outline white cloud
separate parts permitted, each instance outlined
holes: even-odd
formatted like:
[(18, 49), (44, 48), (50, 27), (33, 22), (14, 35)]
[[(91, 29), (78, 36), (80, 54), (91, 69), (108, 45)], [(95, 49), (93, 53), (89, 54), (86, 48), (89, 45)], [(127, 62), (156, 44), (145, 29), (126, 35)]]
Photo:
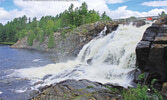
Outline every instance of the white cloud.
[(121, 6), (123, 7), (119, 7), (117, 10), (111, 11), (110, 11), (109, 15), (113, 18), (115, 19), (120, 18), (127, 18), (133, 16), (139, 17), (150, 16), (156, 16), (163, 11), (166, 11), (163, 9), (153, 9), (147, 12), (141, 12), (129, 10), (128, 11), (127, 6)]
[[(4, 8), (0, 7), (0, 23), (2, 23), (4, 24), (8, 22), (6, 21), (10, 21), (17, 17), (21, 17), (21, 16), (25, 15), (28, 17), (37, 17), (38, 19), (42, 17), (43, 16), (52, 15), (50, 16), (55, 16), (61, 12), (62, 12), (69, 7), (71, 3), (73, 3), (75, 7), (79, 7), (84, 1), (87, 3), (89, 8), (87, 9), (94, 9), (99, 12), (102, 13), (105, 11), (111, 18), (124, 18), (134, 16), (140, 17), (143, 16), (148, 16), (157, 15), (162, 11), (166, 11), (163, 9), (154, 9), (150, 11), (146, 12), (141, 12), (129, 10), (128, 11), (127, 6), (123, 6), (118, 8), (115, 10), (110, 10), (107, 5), (108, 2), (107, 1), (113, 2), (113, 0), (98, 0), (98, 3), (97, 0), (83, 0), (71, 2), (61, 1), (62, 2), (54, 1), (28, 1), (18, 0), (14, 0), (15, 7), (16, 6), (20, 8), (20, 10), (15, 9), (10, 11), (6, 11)], [(123, 0), (119, 0), (117, 1), (118, 4), (118, 1), (120, 2)]]
[(163, 7), (167, 6), (167, 0), (163, 0), (165, 1), (151, 1), (142, 3), (142, 5), (154, 7)]
[[(79, 7), (84, 1), (88, 4), (89, 9), (95, 9), (95, 10), (100, 12), (101, 13), (105, 11), (109, 11), (109, 9), (106, 4), (105, 1), (106, 0), (98, 0), (98, 3), (97, 0), (83, 0), (71, 2), (61, 1), (34, 1), (36, 0), (32, 1), (16, 0), (12, 1), (14, 2), (15, 6), (19, 7), (21, 9), (20, 11), (16, 10), (7, 11), (3, 9), (0, 9), (0, 12), (5, 12), (6, 14), (7, 15), (1, 14), (0, 15), (0, 23), (5, 23), (5, 21), (11, 20), (19, 15), (19, 17), (25, 15), (29, 17), (37, 17), (38, 19), (42, 17), (43, 16), (52, 15), (50, 16), (55, 16), (61, 12), (62, 12), (66, 9), (68, 9), (68, 8), (71, 4), (72, 3), (73, 3), (75, 7)], [(15, 15), (14, 13), (15, 11)]]
[(106, 3), (111, 4), (122, 3), (126, 1), (124, 0), (106, 0)]

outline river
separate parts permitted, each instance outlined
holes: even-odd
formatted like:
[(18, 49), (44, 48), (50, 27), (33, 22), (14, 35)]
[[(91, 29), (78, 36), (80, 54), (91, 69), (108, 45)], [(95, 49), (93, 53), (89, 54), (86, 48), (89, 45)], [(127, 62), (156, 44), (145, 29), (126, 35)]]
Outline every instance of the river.
[(21, 78), (14, 76), (16, 77), (10, 77), (9, 75), (14, 72), (14, 70), (25, 68), (37, 67), (44, 66), (48, 64), (53, 63), (54, 60), (52, 56), (50, 56), (48, 55), (50, 54), (37, 51), (32, 50), (20, 49), (13, 49), (9, 47), (11, 46), (4, 45), (0, 45), (0, 98), (3, 98), (3, 100), (23, 100), (28, 99), (28, 96), (30, 96), (26, 93), (21, 93), (25, 91), (23, 90), (26, 89), (31, 86), (30, 82), (31, 81), (25, 78)]
[(76, 59), (67, 61), (68, 62), (62, 62), (53, 64), (53, 58), (44, 53), (40, 53), (36, 51), (21, 49), (12, 49), (7, 46), (0, 46), (0, 69), (1, 67), (0, 76), (1, 74), (0, 81), (0, 97), (6, 100), (24, 100), (29, 98), (30, 91), (34, 90), (38, 90), (40, 87), (52, 84), (68, 79), (77, 79), (75, 80), (83, 79), (87, 79), (92, 81), (96, 81), (102, 83), (107, 83), (116, 84), (122, 86), (126, 88), (132, 86), (134, 77), (132, 72), (136, 69), (136, 58), (135, 49), (138, 43), (141, 39), (145, 30), (150, 25), (146, 25), (139, 28), (132, 25), (119, 25), (117, 30), (107, 35), (105, 35), (106, 28), (95, 38), (88, 43), (84, 45), (84, 46), (80, 51)]

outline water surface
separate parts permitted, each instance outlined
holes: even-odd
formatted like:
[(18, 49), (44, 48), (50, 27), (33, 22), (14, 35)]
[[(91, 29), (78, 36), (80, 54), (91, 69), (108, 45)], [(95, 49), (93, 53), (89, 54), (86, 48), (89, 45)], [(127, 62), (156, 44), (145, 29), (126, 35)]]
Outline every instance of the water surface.
[(13, 49), (9, 47), (11, 46), (5, 45), (0, 45), (0, 98), (2, 98), (5, 100), (24, 100), (28, 98), (29, 96), (29, 94), (24, 93), (24, 90), (27, 90), (28, 87), (31, 87), (30, 80), (29, 80), (25, 78), (20, 78), (16, 76), (14, 77), (10, 77), (8, 76), (14, 72), (14, 70), (26, 68), (37, 67), (44, 66), (48, 64), (53, 63), (54, 59), (50, 54), (33, 50), (19, 49)]

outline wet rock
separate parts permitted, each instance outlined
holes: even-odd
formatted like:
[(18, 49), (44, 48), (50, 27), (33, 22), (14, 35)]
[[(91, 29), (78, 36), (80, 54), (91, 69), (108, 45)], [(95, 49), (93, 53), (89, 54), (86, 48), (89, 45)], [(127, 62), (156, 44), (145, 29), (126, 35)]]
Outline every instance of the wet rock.
[(42, 91), (48, 88), (53, 86), (52, 83), (51, 85), (47, 85), (42, 87), (39, 87), (39, 90)]
[(148, 57), (150, 49), (150, 46), (151, 42), (147, 41), (140, 41), (137, 46), (136, 49), (136, 53), (137, 57), (138, 65), (140, 69), (144, 69), (144, 64), (145, 66), (148, 60)]
[(106, 85), (103, 85), (97, 82), (93, 82), (88, 80), (82, 79), (84, 80), (75, 81), (77, 80), (66, 80), (59, 83), (58, 83), (54, 86), (49, 87), (41, 91), (41, 93), (36, 96), (32, 98), (32, 100), (36, 99), (45, 100), (74, 100), (72, 99), (79, 100), (123, 100), (122, 96), (118, 93), (110, 90), (111, 89), (106, 88)]
[(88, 59), (87, 62), (87, 64), (92, 64), (92, 59)]
[(52, 76), (51, 74), (47, 74), (49, 75), (46, 75), (41, 79), (44, 80)]
[(154, 40), (155, 36), (157, 33), (159, 29), (159, 26), (157, 25), (153, 25), (149, 27), (148, 27), (144, 33), (142, 40), (143, 41), (148, 41), (152, 42)]
[(33, 84), (35, 86), (36, 85), (43, 84), (43, 81), (39, 81)]
[(146, 22), (142, 20), (137, 21), (133, 22), (133, 25), (137, 26), (135, 27), (140, 27), (146, 24)]
[(157, 77), (158, 75), (158, 80), (160, 80), (160, 83), (166, 82), (167, 80), (167, 17), (162, 17), (164, 18), (161, 18), (152, 25), (153, 26), (148, 27), (144, 33), (142, 40), (139, 42), (136, 48), (137, 64), (139, 68), (142, 72), (149, 72), (149, 74), (151, 78), (148, 79), (149, 82), (153, 79)]

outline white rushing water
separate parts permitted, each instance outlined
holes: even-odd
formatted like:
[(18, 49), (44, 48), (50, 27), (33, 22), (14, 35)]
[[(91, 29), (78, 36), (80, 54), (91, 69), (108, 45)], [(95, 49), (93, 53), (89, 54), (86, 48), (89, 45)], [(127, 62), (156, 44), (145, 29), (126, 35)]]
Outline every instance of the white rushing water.
[(27, 68), (15, 70), (15, 71), (12, 75), (18, 76), (22, 78), (26, 78), (30, 80), (31, 80), (32, 84), (36, 83), (37, 82), (42, 81), (41, 84), (36, 85), (34, 88), (36, 88), (50, 84), (51, 84), (67, 79), (86, 79), (103, 83), (115, 83), (125, 87), (130, 86), (134, 76), (130, 75), (130, 72), (135, 69), (136, 56), (135, 55), (135, 49), (137, 44), (141, 39), (144, 32), (149, 25), (146, 25), (139, 28), (134, 27), (136, 26), (128, 25), (120, 25), (117, 30), (105, 36), (104, 37), (104, 32), (106, 28), (100, 33), (98, 37), (92, 40), (82, 48), (76, 59), (71, 61), (60, 63), (54, 64), (50, 64), (46, 66), (38, 67)]

